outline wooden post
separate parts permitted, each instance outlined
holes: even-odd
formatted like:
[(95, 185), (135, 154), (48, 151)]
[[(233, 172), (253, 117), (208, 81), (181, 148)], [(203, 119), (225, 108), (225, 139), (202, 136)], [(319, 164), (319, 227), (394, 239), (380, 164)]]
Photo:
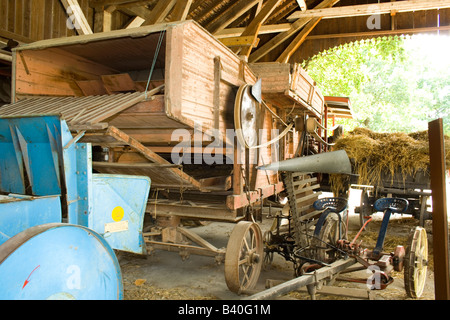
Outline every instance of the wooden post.
[(149, 25), (150, 25), (162, 22), (167, 15), (168, 15), (175, 5), (176, 1), (177, 0), (168, 0), (164, 1), (158, 1), (155, 6), (146, 20), (143, 24), (144, 26)]
[(81, 35), (92, 34), (93, 32), (77, 0), (60, 0), (66, 10), (67, 14), (69, 15), (69, 19), (71, 19), (74, 27), (75, 27), (77, 33)]
[(435, 300), (450, 300), (449, 258), (448, 257), (448, 225), (447, 214), (446, 193), (445, 170), (444, 145), (443, 128), (443, 122), (441, 118), (428, 123), (429, 130), (430, 176), (431, 180), (432, 200), (433, 213), (432, 214), (433, 238), (434, 271), (435, 287)]
[[(258, 35), (260, 29), (262, 25), (268, 18), (274, 10), (279, 4), (281, 0), (271, 0), (266, 2), (264, 6), (256, 16), (250, 23), (241, 35), (242, 36), (247, 36), (252, 35), (255, 39), (251, 42), (254, 43)], [(249, 56), (252, 50), (253, 46), (251, 45), (247, 47), (243, 47), (241, 51), (241, 55)]]
[(222, 66), (221, 63), (220, 56), (216, 56), (214, 59), (214, 96), (213, 100), (214, 114), (214, 129), (219, 130), (220, 118), (219, 119), (220, 113), (220, 90), (221, 74), (221, 70)]
[(289, 60), (292, 55), (303, 43), (306, 39), (306, 38), (309, 34), (321, 20), (321, 18), (315, 18), (311, 20), (310, 20), (302, 30), (288, 46), (279, 57), (278, 56), (277, 62), (284, 63), (288, 63)]
[(176, 3), (172, 13), (171, 21), (181, 21), (186, 20), (186, 18), (188, 14), (193, 1), (194, 0), (178, 0)]

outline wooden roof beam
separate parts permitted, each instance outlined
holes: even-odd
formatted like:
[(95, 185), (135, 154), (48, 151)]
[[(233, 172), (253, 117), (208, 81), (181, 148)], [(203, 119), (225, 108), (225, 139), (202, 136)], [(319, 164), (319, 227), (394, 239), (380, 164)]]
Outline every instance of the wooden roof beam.
[(298, 4), (301, 10), (302, 11), (303, 11), (307, 10), (307, 6), (305, 0), (296, 0), (296, 1)]
[(0, 39), (14, 40), (23, 43), (30, 43), (34, 41), (34, 40), (31, 39), (22, 35), (17, 34), (6, 30), (0, 29)]
[(136, 16), (130, 20), (125, 26), (124, 29), (128, 29), (135, 28), (142, 26), (142, 25), (145, 21), (145, 19), (144, 19), (139, 16)]
[(246, 12), (250, 10), (251, 8), (259, 3), (259, 0), (248, 0), (246, 1), (240, 1), (234, 5), (229, 8), (217, 18), (212, 21), (206, 25), (206, 29), (213, 34), (225, 28), (229, 25), (235, 20)]
[(294, 0), (294, 2), (286, 1), (288, 2), (284, 2), (284, 4), (277, 7), (269, 18), (266, 22), (268, 24), (276, 24), (281, 20), (285, 20), (285, 17), (289, 15), (291, 12), (295, 11), (298, 5)]
[[(259, 60), (264, 56), (293, 36), (299, 32), (304, 26), (308, 24), (311, 19), (309, 18), (303, 18), (297, 20), (291, 24), (290, 30), (280, 33), (250, 55), (249, 60), (251, 62), (255, 62)], [(340, 0), (324, 0), (314, 8), (319, 9), (331, 7)]]
[[(139, 26), (143, 24), (146, 20), (150, 19), (150, 17), (151, 11), (145, 7), (122, 7), (122, 6), (118, 8), (118, 9), (126, 14), (138, 17), (144, 20), (144, 21), (141, 21), (141, 23)], [(139, 18), (138, 21), (140, 21)]]
[(106, 7), (98, 7), (94, 8), (94, 31), (95, 33), (100, 32), (104, 32), (111, 31), (112, 19), (112, 13), (116, 10), (116, 6), (110, 6)]
[[(254, 38), (252, 44), (256, 43), (258, 34), (260, 29), (262, 25), (268, 18), (276, 7), (280, 4), (281, 0), (268, 0), (264, 5), (259, 12), (243, 32), (240, 36), (253, 36)], [(241, 47), (241, 50), (240, 54), (248, 57), (253, 49), (253, 45)]]
[(81, 35), (94, 34), (77, 0), (61, 0), (61, 4), (62, 3), (77, 33)]
[(144, 1), (140, 0), (90, 0), (88, 4), (92, 7), (99, 7), (111, 5), (117, 5), (132, 4), (141, 3)]
[(147, 7), (143, 5), (143, 1), (133, 1), (135, 2), (124, 3), (116, 8), (126, 14), (134, 17), (126, 24), (125, 29), (135, 28), (143, 25), (145, 21), (151, 19), (151, 11)]
[(277, 62), (283, 63), (287, 63), (292, 55), (303, 43), (306, 39), (306, 38), (309, 34), (321, 20), (321, 18), (312, 18), (302, 30), (288, 46), (279, 57), (278, 56)]
[(192, 6), (192, 12), (195, 17), (196, 21), (203, 25), (204, 21), (207, 21), (210, 14), (216, 10), (216, 7), (220, 5), (221, 1), (221, 0), (212, 1), (208, 3), (206, 3), (206, 6), (203, 6), (204, 0), (195, 0)]
[[(264, 25), (263, 24), (259, 30), (259, 34), (263, 34), (278, 33), (282, 32), (287, 31), (291, 28), (291, 24), (289, 23), (284, 23), (282, 24)], [(247, 28), (243, 27), (239, 27), (237, 28), (230, 28), (224, 29), (220, 31), (215, 34), (215, 37), (219, 39), (225, 38), (236, 37), (240, 36), (244, 31)]]
[(441, 9), (450, 7), (450, 0), (407, 0), (403, 1), (398, 1), (378, 3), (338, 7), (332, 8), (317, 8), (305, 11), (296, 11), (286, 19), (290, 20), (294, 20), (302, 18), (315, 18), (320, 17), (324, 19), (329, 18), (336, 18), (360, 16), (379, 14), (387, 14), (393, 11), (397, 12), (407, 12), (425, 10)]
[(156, 5), (152, 11), (151, 12), (150, 17), (143, 23), (144, 27), (146, 25), (150, 25), (158, 23), (163, 21), (173, 8), (174, 7), (177, 0), (165, 0), (163, 1), (158, 1)]
[(193, 2), (193, 0), (177, 0), (177, 1), (173, 10), (172, 14), (171, 21), (181, 21), (186, 20), (186, 18), (189, 12)]

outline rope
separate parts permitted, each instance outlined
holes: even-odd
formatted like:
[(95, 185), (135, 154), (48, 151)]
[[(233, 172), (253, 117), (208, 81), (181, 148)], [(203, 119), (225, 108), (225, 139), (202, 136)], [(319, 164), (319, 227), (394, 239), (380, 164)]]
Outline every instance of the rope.
[(145, 92), (145, 98), (147, 101), (147, 94), (151, 79), (153, 74), (157, 59), (159, 55), (160, 50), (164, 36), (165, 32), (165, 30), (164, 30), (160, 33), (157, 45), (153, 59), (151, 68)]

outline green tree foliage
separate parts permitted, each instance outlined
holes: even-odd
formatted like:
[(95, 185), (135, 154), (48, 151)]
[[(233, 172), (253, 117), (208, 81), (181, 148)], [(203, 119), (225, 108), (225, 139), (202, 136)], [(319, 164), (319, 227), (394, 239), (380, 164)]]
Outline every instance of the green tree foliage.
[(399, 131), (408, 132), (426, 130), (428, 122), (437, 118), (444, 118), (444, 130), (446, 134), (450, 134), (450, 60), (448, 56), (450, 40), (447, 36), (431, 37), (420, 36), (410, 37), (399, 37), (395, 36), (364, 40), (339, 46), (320, 53), (307, 61), (303, 61), (303, 66), (319, 85), (324, 95), (350, 97), (356, 121), (341, 121), (349, 130), (356, 126), (366, 127), (374, 131), (393, 132)]

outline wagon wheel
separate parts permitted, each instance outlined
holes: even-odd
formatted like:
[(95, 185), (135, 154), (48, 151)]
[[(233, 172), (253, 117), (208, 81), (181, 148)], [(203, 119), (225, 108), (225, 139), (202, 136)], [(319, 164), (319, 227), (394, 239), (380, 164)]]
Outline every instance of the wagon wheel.
[(365, 226), (364, 226), (368, 219), (367, 217), (369, 217), (372, 213), (372, 208), (370, 202), (368, 193), (366, 189), (363, 189), (362, 193), (361, 194), (360, 209), (359, 216), (360, 224), (360, 228), (363, 228), (363, 230), (366, 230)]
[(263, 243), (261, 230), (256, 223), (243, 221), (238, 223), (234, 228), (229, 239), (225, 256), (225, 278), (228, 288), (233, 292), (238, 293), (253, 288), (257, 281), (261, 270), (263, 259)]
[(426, 230), (421, 227), (416, 227), (414, 231), (411, 234), (408, 241), (408, 245), (406, 249), (404, 272), (404, 277), (405, 289), (409, 297), (413, 298), (417, 298), (422, 295), (425, 285), (427, 273), (428, 257), (428, 244)]
[(315, 250), (315, 255), (314, 259), (327, 263), (333, 263), (337, 258), (337, 251), (333, 248), (337, 247), (337, 242), (339, 239), (339, 230), (340, 226), (338, 214), (334, 213), (330, 213), (327, 217), (321, 229), (318, 237), (314, 237), (311, 242), (312, 246)]

